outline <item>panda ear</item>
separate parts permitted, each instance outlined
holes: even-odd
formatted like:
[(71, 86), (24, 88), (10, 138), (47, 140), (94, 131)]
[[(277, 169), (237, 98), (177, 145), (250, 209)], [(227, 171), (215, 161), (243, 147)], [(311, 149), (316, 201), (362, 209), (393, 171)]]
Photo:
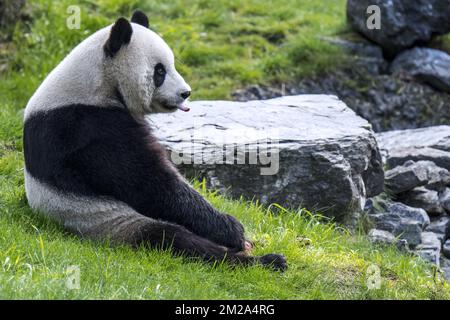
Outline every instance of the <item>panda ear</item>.
[(136, 23), (143, 26), (147, 28), (149, 28), (149, 22), (148, 18), (146, 14), (139, 10), (136, 10), (133, 14), (131, 20), (131, 22)]
[(133, 31), (130, 23), (126, 18), (120, 17), (111, 28), (110, 35), (108, 39), (104, 45), (103, 48), (107, 56), (112, 57), (117, 53), (122, 46), (127, 44), (130, 42), (132, 33)]

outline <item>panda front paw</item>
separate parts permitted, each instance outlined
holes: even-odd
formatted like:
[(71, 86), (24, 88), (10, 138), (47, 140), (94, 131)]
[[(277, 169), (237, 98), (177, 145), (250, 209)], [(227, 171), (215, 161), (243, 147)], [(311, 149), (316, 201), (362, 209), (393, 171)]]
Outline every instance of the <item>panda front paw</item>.
[(286, 259), (283, 255), (277, 254), (266, 254), (266, 255), (259, 257), (259, 261), (263, 266), (272, 268), (276, 271), (279, 271), (284, 272), (288, 268)]
[(225, 232), (220, 232), (224, 237), (218, 240), (219, 244), (223, 245), (227, 247), (232, 251), (237, 252), (246, 250), (246, 246), (245, 231), (243, 225), (234, 217), (228, 214), (224, 214), (223, 217), (224, 217), (226, 229)]

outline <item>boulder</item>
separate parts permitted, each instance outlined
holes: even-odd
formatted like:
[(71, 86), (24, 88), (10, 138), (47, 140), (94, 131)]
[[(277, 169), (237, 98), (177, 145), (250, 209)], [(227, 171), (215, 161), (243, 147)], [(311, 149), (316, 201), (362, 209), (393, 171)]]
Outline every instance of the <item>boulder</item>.
[(422, 232), (430, 223), (430, 219), (424, 210), (419, 208), (413, 208), (401, 203), (388, 201), (376, 198), (377, 199), (371, 199), (366, 207), (369, 220), (373, 223), (375, 228), (381, 230), (389, 232), (398, 237), (407, 241), (409, 246), (414, 247), (420, 244), (422, 240)]
[[(393, 55), (418, 43), (423, 43), (429, 41), (434, 34), (444, 34), (450, 31), (450, 6), (448, 0), (398, 0), (394, 1), (388, 0), (348, 0), (347, 5), (347, 19), (351, 27), (371, 40), (383, 47), (386, 53)], [(367, 13), (368, 7), (372, 5), (376, 5), (380, 8), (381, 24), (379, 29), (368, 28), (367, 21), (371, 14)]]
[(419, 161), (424, 160), (433, 162), (438, 166), (450, 171), (450, 126), (436, 126), (417, 129), (399, 130), (385, 132), (377, 134), (376, 136), (384, 161), (390, 169), (395, 167), (403, 164), (408, 160)]
[(430, 219), (427, 214), (423, 209), (411, 207), (399, 202), (395, 202), (388, 200), (381, 199), (380, 197), (376, 197), (368, 201), (365, 209), (369, 216), (369, 217), (373, 217), (375, 215), (380, 214), (386, 217), (397, 217), (397, 218), (413, 222), (417, 222), (420, 226), (422, 230), (430, 225)]
[(433, 190), (428, 189), (423, 187), (418, 187), (399, 195), (399, 200), (404, 203), (410, 206), (424, 209), (428, 214), (433, 215), (439, 215), (445, 212), (442, 206), (440, 201), (438, 192)]
[(402, 166), (398, 166), (393, 169), (389, 170), (385, 172), (385, 183), (391, 193), (398, 194), (416, 188), (414, 187), (422, 186), (428, 183), (428, 176), (426, 168), (417, 164), (413, 162), (408, 162)]
[(422, 230), (420, 226), (417, 222), (416, 222), (405, 221), (400, 224), (398, 229), (394, 231), (400, 239), (403, 239), (407, 241), (408, 245), (412, 248), (414, 248), (421, 244), (422, 242), (421, 232)]
[(420, 161), (416, 162), (409, 160), (403, 164), (385, 172), (385, 183), (391, 193), (395, 194), (399, 194), (413, 189), (419, 186), (425, 186), (425, 188), (439, 192), (443, 192), (450, 184), (450, 172), (447, 170), (438, 166), (433, 161)]
[(381, 244), (392, 244), (396, 242), (396, 237), (390, 232), (383, 230), (375, 229), (371, 229), (368, 233), (368, 238), (370, 242)]
[(441, 243), (435, 234), (431, 232), (422, 232), (422, 243), (416, 247), (416, 253), (425, 260), (431, 263), (435, 264), (439, 266), (440, 265), (440, 261)]
[(278, 203), (287, 207), (305, 207), (312, 210), (317, 210), (340, 221), (352, 223), (362, 211), (366, 199), (383, 191), (384, 175), (378, 147), (369, 123), (358, 116), (335, 96), (319, 95), (288, 96), (264, 101), (234, 102), (228, 101), (198, 101), (190, 103), (191, 112), (187, 113), (157, 114), (151, 116), (150, 121), (156, 135), (169, 151), (172, 160), (187, 177), (205, 178), (208, 186), (223, 191), (228, 191), (232, 196), (258, 200), (265, 204)]
[(417, 47), (410, 50), (405, 51), (398, 55), (390, 65), (390, 72), (396, 75), (411, 77), (424, 82), (435, 88), (435, 89), (450, 93), (450, 55), (442, 51), (434, 49)]
[(400, 239), (405, 240), (410, 247), (414, 248), (421, 243), (421, 238), (422, 228), (419, 222), (401, 218), (395, 215), (391, 215), (375, 214), (370, 217), (370, 221), (372, 221), (376, 229), (385, 231), (391, 233)]
[(398, 239), (391, 233), (387, 231), (376, 229), (371, 229), (368, 233), (368, 238), (370, 242), (377, 244), (387, 245), (396, 244), (397, 248), (404, 251), (409, 251), (408, 244), (406, 240), (404, 239)]

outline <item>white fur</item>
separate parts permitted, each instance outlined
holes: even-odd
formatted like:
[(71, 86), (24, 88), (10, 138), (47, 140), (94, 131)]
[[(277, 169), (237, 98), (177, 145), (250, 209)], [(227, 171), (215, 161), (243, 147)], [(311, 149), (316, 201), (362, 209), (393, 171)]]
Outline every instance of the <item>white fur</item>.
[[(133, 31), (130, 43), (122, 47), (113, 58), (106, 57), (103, 47), (109, 36), (111, 30), (111, 26), (101, 29), (82, 42), (69, 53), (65, 58), (47, 77), (29, 101), (25, 111), (25, 120), (33, 112), (41, 110), (48, 110), (71, 104), (84, 104), (100, 106), (121, 106), (114, 93), (115, 87), (119, 88), (128, 107), (135, 115), (143, 115), (156, 112), (170, 112), (162, 106), (165, 105), (178, 106), (184, 102), (180, 95), (183, 92), (191, 90), (176, 70), (174, 64), (174, 57), (171, 50), (161, 37), (149, 29), (135, 23), (131, 23)], [(166, 78), (162, 86), (156, 89), (153, 83), (154, 65), (161, 63), (165, 66), (167, 73)]]
[(138, 213), (124, 203), (110, 198), (93, 198), (74, 195), (61, 192), (41, 182), (34, 178), (25, 170), (25, 187), (28, 200), (30, 207), (39, 212), (60, 223), (69, 230), (83, 237), (94, 239), (101, 239), (110, 238), (113, 240), (121, 241), (133, 236), (134, 226), (147, 224), (153, 222), (153, 219), (148, 218)]

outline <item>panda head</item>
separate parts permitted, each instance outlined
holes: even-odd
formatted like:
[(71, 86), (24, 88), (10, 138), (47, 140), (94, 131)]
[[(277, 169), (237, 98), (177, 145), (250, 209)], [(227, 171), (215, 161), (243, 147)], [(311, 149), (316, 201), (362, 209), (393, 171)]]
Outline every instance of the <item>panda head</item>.
[(104, 54), (104, 71), (109, 82), (114, 84), (115, 92), (119, 99), (133, 114), (142, 115), (151, 113), (172, 112), (176, 110), (189, 111), (185, 104), (191, 92), (191, 88), (184, 80), (175, 68), (173, 52), (161, 37), (149, 29), (148, 17), (140, 11), (135, 11), (130, 22), (124, 18), (119, 18), (111, 27), (108, 38), (103, 46)]

